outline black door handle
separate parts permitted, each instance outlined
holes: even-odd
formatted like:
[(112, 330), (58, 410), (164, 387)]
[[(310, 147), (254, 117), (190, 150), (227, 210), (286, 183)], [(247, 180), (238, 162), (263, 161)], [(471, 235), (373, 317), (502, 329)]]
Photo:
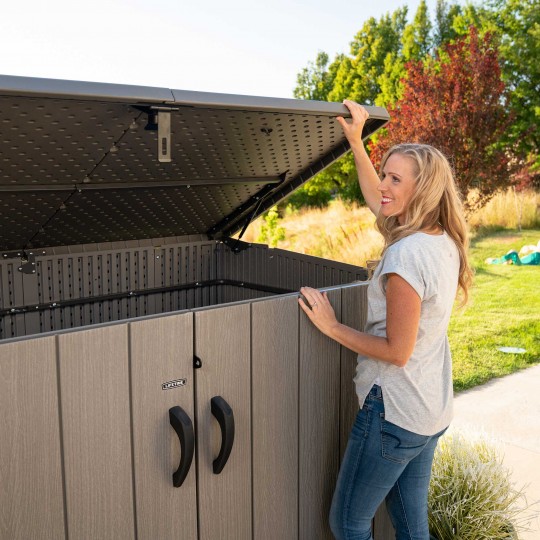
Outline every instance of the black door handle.
[(235, 430), (234, 417), (233, 410), (225, 400), (220, 396), (211, 397), (211, 412), (217, 420), (221, 428), (222, 440), (221, 448), (218, 456), (213, 462), (213, 473), (220, 474), (227, 462), (233, 446)]
[(170, 423), (179, 438), (181, 450), (181, 457), (178, 469), (172, 474), (174, 487), (180, 487), (184, 481), (189, 471), (192, 461), (194, 453), (194, 434), (193, 425), (189, 416), (181, 407), (176, 406), (169, 409), (169, 417)]

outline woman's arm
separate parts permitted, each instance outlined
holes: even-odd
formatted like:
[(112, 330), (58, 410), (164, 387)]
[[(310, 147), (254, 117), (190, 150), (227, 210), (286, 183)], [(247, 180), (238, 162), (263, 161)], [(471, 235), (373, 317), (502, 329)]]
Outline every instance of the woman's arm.
[(367, 204), (371, 211), (377, 216), (381, 205), (381, 195), (377, 188), (380, 182), (379, 178), (373, 166), (365, 149), (362, 137), (362, 133), (365, 122), (368, 118), (369, 114), (364, 107), (350, 100), (344, 100), (345, 106), (350, 110), (352, 117), (352, 122), (348, 123), (343, 117), (337, 117), (337, 120), (340, 124), (353, 152), (359, 182), (362, 193)]
[(310, 319), (321, 332), (353, 351), (357, 353), (402, 367), (407, 363), (415, 347), (420, 317), (421, 299), (411, 285), (398, 274), (388, 274), (386, 289), (387, 318), (386, 322), (387, 334), (385, 338), (358, 331), (338, 322), (326, 294), (308, 287), (303, 287), (300, 291), (313, 308), (311, 310), (299, 297), (299, 304)]

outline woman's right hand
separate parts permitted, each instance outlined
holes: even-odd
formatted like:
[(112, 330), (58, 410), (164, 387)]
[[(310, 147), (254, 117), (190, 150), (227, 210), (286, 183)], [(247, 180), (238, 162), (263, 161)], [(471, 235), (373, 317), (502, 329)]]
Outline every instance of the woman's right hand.
[(350, 111), (352, 118), (352, 122), (348, 122), (342, 117), (337, 117), (337, 121), (339, 122), (343, 130), (344, 134), (353, 150), (358, 147), (363, 146), (362, 133), (366, 120), (369, 118), (369, 114), (363, 106), (351, 100), (344, 100), (343, 103)]

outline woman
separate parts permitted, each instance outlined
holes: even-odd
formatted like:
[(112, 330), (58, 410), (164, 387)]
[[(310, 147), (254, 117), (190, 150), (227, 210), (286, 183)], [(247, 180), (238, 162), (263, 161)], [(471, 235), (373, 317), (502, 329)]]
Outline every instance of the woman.
[(472, 274), (467, 259), (466, 227), (459, 197), (448, 161), (439, 151), (427, 145), (405, 144), (394, 147), (383, 157), (379, 179), (364, 148), (361, 133), (369, 113), (361, 106), (346, 99), (345, 104), (351, 112), (352, 123), (338, 118), (353, 151), (361, 189), (367, 204), (377, 217), (377, 224), (386, 241), (382, 256), (368, 287), (368, 315), (365, 332), (359, 332), (338, 322), (326, 294), (305, 286), (301, 291), (309, 306), (299, 297), (300, 307), (320, 331), (358, 354), (358, 365), (355, 380), (360, 408), (350, 436), (339, 475), (330, 513), (330, 526), (337, 540), (371, 540), (371, 520), (384, 499), (399, 539), (428, 539), (427, 500), (432, 461), (437, 441), (449, 424), (452, 416), (452, 387), (451, 360), (447, 336), (448, 323), (458, 287), (463, 291), (465, 301)]

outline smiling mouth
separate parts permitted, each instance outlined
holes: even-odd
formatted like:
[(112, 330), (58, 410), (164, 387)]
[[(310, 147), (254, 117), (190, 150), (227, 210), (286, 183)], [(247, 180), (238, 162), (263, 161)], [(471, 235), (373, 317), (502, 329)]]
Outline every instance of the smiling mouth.
[(393, 201), (392, 200), (392, 199), (384, 197), (383, 197), (381, 201), (381, 204), (387, 204)]

